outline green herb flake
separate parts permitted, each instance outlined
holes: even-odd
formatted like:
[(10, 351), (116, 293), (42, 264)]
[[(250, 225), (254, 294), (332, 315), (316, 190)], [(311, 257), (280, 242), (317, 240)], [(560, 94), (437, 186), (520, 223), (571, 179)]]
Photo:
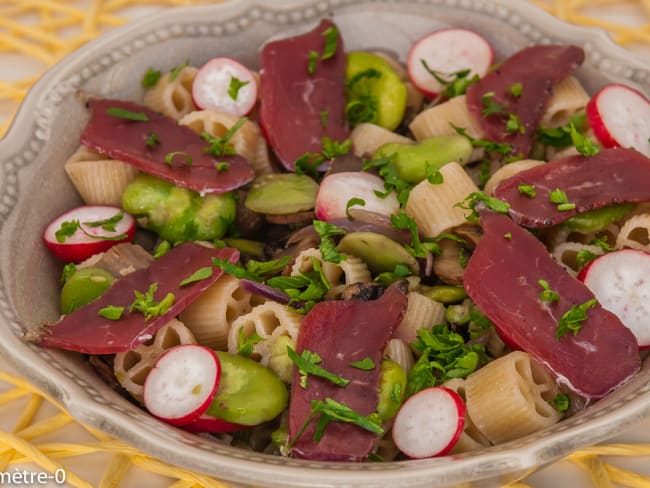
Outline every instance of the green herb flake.
[(316, 64), (319, 58), (319, 54), (318, 52), (314, 50), (310, 50), (308, 56), (309, 57), (307, 70), (310, 75), (311, 75), (315, 74)]
[(189, 61), (187, 58), (182, 64), (175, 67), (170, 71), (169, 78), (169, 82), (173, 82), (175, 80), (182, 70), (189, 66)]
[(170, 242), (166, 240), (162, 240), (155, 249), (154, 252), (153, 256), (156, 260), (157, 259), (165, 255), (171, 248), (172, 247)]
[(424, 68), (438, 83), (444, 87), (443, 91), (439, 94), (442, 98), (452, 98), (466, 93), (468, 87), (479, 80), (478, 74), (476, 74), (470, 78), (468, 77), (471, 72), (470, 68), (451, 73), (444, 73), (431, 69), (424, 58), (419, 60)]
[(487, 208), (498, 213), (507, 214), (511, 206), (505, 201), (487, 195), (483, 192), (473, 192), (460, 202), (454, 204), (459, 208), (472, 211), (468, 219), (474, 219), (478, 218), (478, 214), (476, 210), (476, 206), (480, 202), (484, 203)]
[(122, 317), (125, 307), (117, 306), (110, 306), (110, 305), (103, 308), (98, 311), (98, 315), (109, 320), (118, 320)]
[(607, 243), (607, 236), (602, 236), (604, 237), (596, 238), (592, 239), (588, 244), (600, 247), (603, 251), (604, 252), (610, 252), (615, 250), (616, 249), (608, 244)]
[(525, 135), (525, 128), (520, 119), (518, 115), (513, 113), (508, 113), (508, 119), (506, 123), (506, 131), (513, 133), (518, 132)]
[(207, 132), (202, 132), (201, 137), (210, 145), (204, 148), (204, 152), (215, 157), (231, 156), (236, 154), (236, 151), (234, 147), (230, 142), (230, 140), (235, 134), (248, 120), (246, 117), (242, 117), (222, 136), (214, 136)]
[(576, 255), (576, 262), (578, 269), (582, 269), (585, 265), (597, 258), (597, 255), (590, 251), (586, 249), (581, 249), (583, 250), (578, 251)]
[(363, 170), (366, 171), (373, 168), (377, 168), (380, 176), (384, 179), (384, 192), (374, 192), (380, 198), (385, 198), (393, 192), (395, 192), (400, 206), (405, 206), (408, 200), (411, 190), (413, 186), (402, 179), (394, 164), (393, 164), (398, 154), (394, 153), (391, 155), (372, 160), (363, 161)]
[(343, 235), (347, 232), (332, 224), (318, 220), (313, 220), (313, 226), (321, 239), (320, 248), (321, 254), (324, 261), (339, 264), (342, 260), (347, 259), (345, 255), (338, 252), (334, 243), (331, 239), (332, 236)]
[(350, 199), (349, 199), (347, 203), (346, 204), (346, 213), (347, 217), (351, 219), (352, 218), (349, 212), (349, 209), (354, 206), (359, 206), (364, 207), (366, 204), (365, 200), (364, 200), (360, 198), (354, 197)]
[(152, 149), (159, 145), (161, 141), (158, 135), (152, 132), (152, 133), (148, 134), (145, 140), (145, 144), (148, 148)]
[(165, 158), (165, 162), (168, 166), (173, 167), (173, 163), (174, 159), (178, 156), (182, 156), (186, 165), (191, 167), (193, 161), (189, 154), (183, 151), (177, 151), (166, 154)]
[(61, 243), (65, 242), (68, 238), (73, 236), (80, 227), (80, 222), (77, 220), (73, 220), (71, 221), (64, 221), (59, 228), (55, 233), (55, 235), (57, 242)]
[(238, 347), (237, 345), (238, 354), (242, 356), (249, 357), (252, 355), (254, 346), (258, 343), (262, 342), (264, 339), (254, 332), (249, 336), (245, 337), (244, 327), (243, 326), (239, 328), (238, 335)]
[(223, 162), (218, 162), (215, 164), (215, 168), (217, 171), (218, 172), (222, 172), (228, 170), (230, 166), (230, 164), (222, 161)]
[(549, 283), (543, 279), (539, 279), (537, 282), (539, 286), (541, 286), (543, 290), (539, 295), (539, 300), (543, 302), (555, 302), (560, 300), (560, 295), (551, 289)]
[(149, 89), (155, 86), (161, 77), (162, 76), (161, 72), (150, 67), (145, 73), (141, 81), (141, 86), (145, 89)]
[(130, 313), (136, 311), (143, 313), (145, 317), (145, 322), (153, 318), (165, 315), (169, 309), (174, 304), (175, 298), (174, 293), (169, 293), (161, 300), (157, 302), (154, 298), (154, 295), (158, 287), (158, 283), (152, 283), (146, 292), (142, 293), (136, 290), (134, 292), (136, 298), (129, 308)]
[(504, 236), (505, 239), (510, 240), (512, 239), (512, 235), (509, 231), (508, 233), (505, 233)]
[(436, 185), (444, 183), (444, 178), (442, 174), (439, 170), (436, 165), (432, 165), (427, 162), (425, 165), (425, 176), (427, 180), (430, 184)]
[(554, 406), (554, 407), (558, 412), (563, 413), (567, 412), (571, 406), (571, 397), (566, 393), (558, 393), (549, 403)]
[(328, 371), (320, 366), (321, 358), (317, 353), (307, 350), (303, 350), (299, 356), (295, 350), (288, 346), (287, 351), (288, 356), (297, 367), (300, 375), (300, 384), (303, 388), (307, 388), (308, 375), (317, 376), (327, 380), (336, 385), (343, 387), (349, 384), (351, 381)]
[(345, 117), (353, 127), (365, 122), (371, 122), (375, 121), (378, 111), (378, 105), (377, 98), (371, 94), (371, 87), (377, 79), (381, 78), (382, 74), (379, 70), (373, 68), (369, 68), (354, 75), (351, 79), (346, 82), (346, 94), (347, 102), (345, 108)]
[(111, 116), (118, 118), (130, 120), (135, 121), (148, 121), (149, 119), (145, 113), (141, 112), (133, 112), (122, 108), (116, 107), (111, 107), (106, 109), (106, 113)]
[(199, 269), (181, 281), (179, 285), (181, 287), (183, 287), (193, 283), (207, 279), (213, 275), (213, 266), (206, 266)]
[(325, 37), (325, 44), (323, 52), (320, 58), (322, 60), (326, 60), (332, 58), (336, 53), (338, 45), (338, 35), (339, 37), (338, 29), (334, 27), (330, 27), (321, 34)]
[(311, 177), (317, 178), (319, 173), (318, 168), (324, 161), (324, 157), (319, 153), (308, 153), (310, 152), (304, 154), (295, 161), (295, 170), (296, 174), (303, 175), (303, 174), (313, 176)]
[(214, 266), (221, 269), (226, 273), (240, 279), (247, 279), (253, 281), (261, 281), (261, 278), (257, 275), (249, 271), (240, 264), (231, 262), (227, 259), (219, 259), (213, 256), (212, 261)]
[(408, 230), (411, 234), (411, 245), (404, 247), (414, 256), (420, 258), (426, 258), (428, 254), (429, 250), (425, 244), (420, 239), (417, 224), (414, 219), (407, 214), (402, 209), (398, 214), (392, 214), (390, 217), (391, 223), (394, 228), (399, 229)]
[(60, 285), (64, 285), (71, 276), (74, 275), (77, 269), (75, 264), (73, 263), (67, 263), (64, 267), (61, 274), (60, 281)]
[(100, 227), (104, 230), (111, 232), (115, 232), (116, 230), (115, 226), (123, 219), (124, 215), (124, 211), (121, 210), (113, 216), (109, 218), (97, 221), (91, 221), (83, 222), (83, 226), (84, 225), (95, 228)]
[(598, 299), (594, 298), (582, 304), (573, 305), (560, 319), (557, 324), (556, 338), (560, 339), (563, 336), (570, 331), (576, 336), (580, 330), (583, 326), (584, 322), (587, 318), (587, 311), (596, 305)]
[(552, 190), (549, 194), (549, 200), (551, 203), (558, 204), (563, 204), (568, 203), (568, 200), (567, 196), (565, 192), (559, 189), (554, 189), (556, 190)]
[[(476, 139), (467, 134), (467, 129), (455, 126), (454, 124), (450, 122), (450, 126), (454, 129), (456, 133), (468, 139), (473, 147), (483, 148), (488, 153), (494, 153), (503, 155), (512, 153), (514, 149), (512, 145), (481, 139)], [(522, 158), (517, 156), (519, 160)]]
[(557, 206), (557, 210), (560, 211), (568, 211), (573, 210), (576, 208), (576, 204), (574, 203), (562, 203)]
[(251, 259), (247, 261), (246, 268), (249, 272), (255, 274), (261, 278), (267, 276), (279, 273), (291, 262), (291, 256), (284, 256), (273, 260), (265, 261), (259, 261)]
[(505, 110), (504, 106), (494, 101), (493, 98), (496, 94), (493, 92), (487, 92), (482, 95), (481, 100), (484, 108), (480, 111), (484, 118), (486, 118), (491, 115), (504, 114)]
[(231, 75), (231, 78), (228, 90), (228, 94), (231, 99), (235, 101), (237, 100), (240, 89), (246, 85), (250, 84), (250, 81), (243, 81)]
[(521, 183), (518, 185), (518, 189), (519, 193), (528, 197), (532, 198), (536, 197), (536, 193), (535, 186), (529, 184)]
[(600, 147), (589, 139), (588, 137), (580, 133), (576, 128), (572, 122), (570, 125), (570, 134), (572, 142), (576, 149), (579, 153), (585, 156), (594, 156), (600, 152)]
[(522, 95), (523, 91), (523, 86), (521, 82), (516, 82), (509, 87), (508, 90), (513, 97), (518, 98)]
[(354, 361), (349, 363), (350, 366), (358, 369), (366, 371), (370, 371), (374, 369), (376, 366), (374, 362), (370, 357), (367, 357), (363, 359), (358, 361)]
[(325, 128), (327, 127), (327, 118), (328, 120), (329, 111), (327, 110), (321, 110), (320, 113), (320, 122), (322, 127)]
[(582, 112), (571, 117), (569, 123), (559, 127), (549, 128), (541, 127), (537, 133), (537, 141), (546, 145), (558, 148), (564, 148), (572, 145), (573, 143), (571, 135), (572, 131), (572, 127), (581, 134), (584, 131), (587, 125), (586, 120), (586, 114)]
[(322, 148), (321, 153), (325, 159), (332, 159), (336, 157), (345, 155), (350, 151), (351, 147), (351, 139), (346, 139), (342, 142), (337, 141), (333, 140), (326, 136), (322, 138)]

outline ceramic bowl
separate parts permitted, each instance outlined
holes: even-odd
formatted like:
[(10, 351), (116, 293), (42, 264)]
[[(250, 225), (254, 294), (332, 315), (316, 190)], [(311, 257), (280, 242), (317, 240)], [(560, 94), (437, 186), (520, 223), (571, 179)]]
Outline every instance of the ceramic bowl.
[(114, 31), (78, 50), (45, 74), (30, 92), (6, 138), (0, 142), (0, 272), (0, 350), (16, 369), (63, 405), (77, 418), (165, 461), (238, 483), (275, 487), (397, 487), (496, 486), (526, 474), (579, 448), (603, 440), (650, 414), (650, 371), (646, 368), (620, 390), (577, 415), (539, 433), (475, 453), (419, 461), (355, 464), (342, 464), (302, 461), (243, 451), (164, 425), (116, 394), (88, 369), (77, 355), (40, 348), (21, 339), (24, 332), (44, 321), (57, 319), (59, 263), (49, 255), (40, 238), (43, 227), (50, 219), (81, 202), (63, 172), (63, 163), (79, 144), (79, 136), (88, 114), (78, 96), (79, 92), (124, 99), (141, 100), (140, 77), (150, 65), (166, 71), (187, 59), (196, 66), (217, 55), (228, 55), (254, 67), (258, 65), (258, 47), (269, 38), (291, 35), (313, 26), (322, 17), (332, 15), (341, 29), (347, 49), (382, 48), (397, 52), (403, 61), (410, 44), (421, 35), (443, 26), (461, 26), (476, 30), (488, 38), (501, 56), (534, 43), (574, 43), (586, 49), (586, 62), (577, 74), (591, 92), (607, 82), (621, 81), (650, 93), (650, 66), (612, 43), (603, 32), (567, 25), (520, 0), (424, 0), (402, 1), (342, 0), (239, 0), (211, 6), (169, 10)]

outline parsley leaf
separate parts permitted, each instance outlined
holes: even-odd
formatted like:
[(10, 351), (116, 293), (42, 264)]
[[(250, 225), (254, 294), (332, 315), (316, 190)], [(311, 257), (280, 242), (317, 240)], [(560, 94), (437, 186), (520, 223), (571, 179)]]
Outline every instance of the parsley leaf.
[(307, 72), (311, 75), (315, 74), (316, 64), (317, 62), (319, 57), (319, 53), (318, 52), (314, 50), (310, 50), (308, 56), (309, 56)]
[(313, 226), (319, 236), (321, 241), (320, 246), (320, 250), (323, 260), (323, 261), (332, 262), (338, 264), (343, 260), (346, 259), (346, 256), (338, 252), (334, 243), (330, 238), (331, 237), (337, 235), (343, 235), (347, 232), (332, 224), (318, 220), (313, 220)]
[(346, 379), (341, 376), (330, 372), (320, 366), (321, 358), (317, 353), (307, 350), (303, 350), (299, 356), (295, 350), (288, 346), (287, 353), (289, 358), (297, 367), (300, 375), (300, 384), (303, 388), (307, 388), (308, 375), (317, 376), (327, 380), (336, 385), (343, 387), (350, 383), (350, 380)]
[(64, 221), (59, 228), (55, 233), (55, 235), (57, 242), (62, 243), (68, 238), (75, 234), (75, 233), (80, 227), (80, 222), (77, 220), (73, 220), (71, 221)]
[(508, 113), (508, 119), (506, 123), (506, 130), (509, 132), (520, 132), (521, 134), (525, 134), (525, 128), (520, 119), (518, 115), (513, 113)]
[(560, 339), (563, 336), (571, 330), (575, 336), (583, 326), (583, 322), (587, 319), (587, 310), (595, 306), (597, 302), (597, 298), (593, 298), (582, 304), (573, 305), (560, 319), (557, 324), (556, 338)]
[(505, 110), (504, 106), (496, 102), (492, 99), (496, 94), (492, 92), (487, 92), (482, 95), (481, 101), (484, 107), (481, 111), (481, 113), (485, 119), (486, 118), (491, 115), (504, 114)]
[(578, 251), (576, 255), (576, 262), (578, 269), (582, 269), (585, 265), (597, 258), (597, 255), (590, 251), (586, 249), (581, 249), (583, 250)]
[(190, 155), (183, 151), (174, 151), (166, 154), (165, 159), (165, 163), (172, 168), (174, 159), (178, 156), (183, 156), (186, 166), (192, 166), (193, 161)]
[(571, 117), (570, 122), (562, 126), (554, 128), (540, 128), (537, 133), (537, 140), (541, 143), (550, 146), (560, 148), (571, 146), (573, 143), (571, 136), (571, 126), (573, 125), (576, 130), (582, 133), (586, 126), (586, 114), (582, 112)]
[(319, 153), (308, 153), (310, 152), (304, 154), (295, 161), (295, 173), (301, 175), (305, 174), (317, 178), (319, 173), (318, 168), (324, 160), (324, 157)]
[(576, 205), (577, 204), (568, 202), (568, 198), (565, 192), (559, 189), (554, 189), (549, 194), (549, 202), (557, 204), (557, 211), (564, 211), (571, 210), (575, 209)]
[(141, 112), (133, 112), (122, 108), (116, 107), (111, 107), (106, 109), (106, 113), (111, 116), (124, 119), (135, 121), (148, 121), (149, 119), (145, 113)]
[(368, 371), (374, 370), (376, 366), (374, 362), (370, 357), (367, 357), (363, 359), (358, 361), (354, 361), (349, 363), (350, 366), (361, 370)]
[(136, 298), (129, 308), (129, 312), (138, 311), (145, 315), (145, 322), (152, 318), (164, 315), (174, 303), (175, 297), (172, 293), (168, 293), (163, 299), (158, 302), (154, 299), (154, 295), (158, 287), (158, 283), (152, 283), (148, 289), (144, 294), (136, 290), (134, 292)]
[(243, 81), (231, 75), (231, 78), (228, 90), (228, 94), (231, 99), (236, 101), (237, 100), (240, 89), (250, 83), (250, 81)]
[(200, 268), (180, 282), (179, 286), (183, 287), (193, 283), (207, 279), (213, 275), (213, 267), (208, 266)]
[(475, 74), (472, 78), (467, 78), (471, 71), (470, 69), (461, 70), (451, 73), (444, 73), (431, 69), (424, 58), (419, 60), (425, 69), (444, 89), (440, 94), (443, 98), (452, 98), (466, 93), (468, 87), (479, 80), (478, 74)]
[(321, 152), (324, 158), (330, 159), (347, 154), (351, 148), (351, 139), (346, 139), (342, 142), (337, 141), (333, 140), (326, 136), (322, 137), (322, 148)]
[(585, 156), (594, 156), (600, 152), (600, 147), (589, 139), (589, 138), (581, 134), (571, 122), (570, 127), (570, 131), (571, 139), (577, 151), (581, 154)]
[(345, 117), (353, 127), (365, 122), (371, 122), (376, 119), (378, 111), (378, 106), (377, 99), (371, 94), (372, 90), (372, 86), (377, 79), (381, 78), (382, 74), (379, 70), (373, 68), (369, 68), (354, 75), (346, 84), (346, 96), (347, 102), (345, 108)]
[(535, 186), (530, 184), (520, 183), (518, 186), (518, 190), (520, 194), (533, 198), (537, 196), (536, 195)]
[(121, 221), (124, 216), (124, 211), (119, 211), (117, 214), (109, 218), (97, 221), (91, 221), (83, 222), (83, 225), (90, 227), (100, 227), (107, 231), (116, 232), (115, 225)]
[(474, 219), (478, 218), (478, 214), (476, 210), (476, 207), (479, 202), (483, 202), (488, 209), (498, 213), (507, 214), (511, 206), (505, 201), (489, 196), (483, 192), (473, 192), (460, 202), (456, 203), (455, 206), (472, 212), (468, 217), (468, 219)]
[(549, 284), (546, 280), (540, 279), (537, 282), (543, 289), (539, 296), (539, 300), (543, 302), (552, 302), (559, 301), (560, 297), (558, 293), (551, 289)]
[(408, 251), (414, 256), (419, 258), (423, 258), (427, 257), (429, 250), (420, 240), (417, 225), (414, 219), (401, 210), (398, 214), (392, 214), (390, 218), (392, 226), (397, 229), (403, 229), (408, 230), (411, 234), (411, 246), (405, 246)]
[(512, 145), (486, 140), (480, 139), (476, 139), (467, 134), (467, 129), (458, 127), (451, 123), (450, 122), (451, 127), (455, 130), (456, 133), (465, 137), (469, 140), (473, 147), (484, 148), (486, 152), (491, 153), (495, 153), (504, 155), (507, 154), (512, 153), (514, 149)]
[(61, 274), (60, 281), (60, 285), (64, 285), (71, 276), (74, 275), (77, 269), (75, 264), (73, 263), (67, 263), (64, 267)]
[(244, 328), (243, 326), (239, 328), (238, 335), (238, 354), (242, 356), (248, 357), (252, 354), (254, 345), (264, 340), (264, 339), (254, 332), (246, 338), (244, 335)]
[(336, 53), (338, 45), (338, 29), (334, 27), (330, 27), (321, 34), (325, 37), (325, 44), (323, 52), (320, 58), (322, 60), (326, 60), (332, 58)]
[(152, 132), (152, 133), (148, 134), (145, 140), (145, 144), (147, 147), (152, 149), (159, 145), (161, 141), (158, 135)]
[(553, 405), (558, 412), (563, 413), (568, 411), (571, 405), (571, 397), (566, 393), (558, 393), (554, 398), (554, 399), (549, 402)]
[(381, 193), (375, 192), (379, 198), (384, 198), (394, 191), (397, 195), (397, 199), (401, 206), (405, 206), (408, 200), (411, 190), (413, 186), (401, 178), (400, 174), (393, 163), (396, 159), (396, 153), (389, 156), (363, 162), (363, 171), (373, 168), (378, 168), (379, 175), (384, 179), (384, 184), (385, 192)]
[(169, 77), (169, 81), (172, 82), (174, 81), (183, 69), (189, 66), (189, 61), (187, 58), (182, 64), (175, 67), (170, 71)]
[(163, 240), (158, 245), (155, 249), (154, 252), (153, 256), (156, 260), (157, 259), (163, 256), (171, 249), (171, 245), (169, 241)]
[(349, 209), (353, 206), (365, 206), (366, 204), (365, 200), (362, 199), (357, 197), (352, 197), (354, 198), (349, 199), (347, 203), (346, 204), (346, 214), (349, 218), (353, 218), (350, 216)]
[(142, 79), (141, 84), (142, 88), (148, 89), (154, 87), (157, 83), (162, 75), (161, 72), (150, 67), (145, 73)]
[(235, 155), (236, 153), (234, 146), (229, 142), (235, 134), (248, 120), (246, 117), (242, 117), (222, 136), (213, 136), (207, 132), (202, 132), (201, 137), (211, 145), (205, 148), (204, 147), (204, 152), (213, 156), (218, 157)]
[(374, 281), (386, 287), (390, 286), (393, 282), (409, 276), (411, 275), (411, 271), (407, 265), (398, 262), (392, 272), (383, 272), (379, 274), (375, 277)]
[(508, 90), (513, 97), (518, 98), (520, 97), (523, 92), (523, 86), (521, 82), (516, 82), (509, 87)]
[(98, 311), (98, 315), (104, 318), (111, 320), (118, 320), (122, 317), (125, 307), (117, 306), (113, 306), (109, 305), (109, 306), (104, 307)]
[(248, 260), (246, 264), (246, 269), (250, 272), (261, 277), (278, 273), (288, 265), (291, 260), (291, 256), (284, 256), (273, 260), (266, 261)]

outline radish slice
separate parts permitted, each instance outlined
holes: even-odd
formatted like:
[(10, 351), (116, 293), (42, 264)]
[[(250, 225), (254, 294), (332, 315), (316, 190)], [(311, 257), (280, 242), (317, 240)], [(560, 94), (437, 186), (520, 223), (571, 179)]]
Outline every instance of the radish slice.
[(247, 68), (235, 60), (223, 57), (219, 57), (208, 61), (197, 73), (192, 86), (192, 95), (195, 105), (202, 109), (211, 109), (228, 113), (238, 116), (243, 116), (251, 111), (257, 100), (257, 82), (253, 73)]
[(118, 207), (110, 206), (81, 206), (67, 212), (51, 221), (44, 230), (43, 237), (46, 245), (55, 256), (67, 262), (81, 262), (93, 255), (107, 250), (116, 244), (133, 240), (135, 232), (135, 219)]
[(220, 362), (215, 352), (207, 347), (193, 344), (184, 344), (170, 349), (160, 357), (145, 380), (143, 396), (145, 407), (155, 416), (173, 425), (181, 426), (189, 424), (195, 421), (205, 413), (215, 396), (221, 378), (221, 367)]
[(636, 337), (640, 348), (650, 348), (650, 254), (640, 251), (627, 249), (605, 254), (592, 261), (580, 273), (578, 277), (594, 294), (604, 309), (608, 310), (617, 316), (625, 326), (629, 328)]
[(645, 155), (650, 157), (650, 143), (648, 139), (650, 132), (650, 101), (641, 93), (627, 86), (618, 84), (609, 84), (604, 87), (593, 96), (586, 107), (587, 119), (594, 134), (600, 143), (606, 147), (616, 147), (633, 148)]
[(425, 458), (444, 455), (452, 449), (462, 434), (465, 422), (465, 405), (462, 399), (456, 392), (444, 387), (434, 387), (422, 390), (409, 398), (401, 407), (395, 419), (392, 429), (392, 438), (399, 450), (411, 458)]
[(407, 69), (409, 77), (414, 86), (426, 96), (434, 99), (445, 88), (426, 69), (423, 62), (444, 79), (448, 77), (454, 79), (450, 75), (459, 71), (470, 69), (467, 80), (478, 74), (480, 78), (485, 74), (493, 61), (494, 54), (491, 46), (486, 39), (475, 32), (469, 30), (452, 28), (439, 30), (424, 36), (413, 45), (407, 57)]
[(199, 418), (188, 424), (183, 426), (183, 429), (195, 433), (223, 433), (236, 432), (250, 428), (251, 427), (231, 422), (203, 414)]
[(327, 221), (346, 217), (346, 208), (349, 201), (353, 198), (361, 198), (366, 203), (361, 207), (365, 210), (379, 213), (386, 216), (396, 213), (399, 209), (399, 204), (394, 191), (384, 198), (379, 198), (375, 192), (385, 193), (384, 180), (378, 176), (363, 172), (342, 172), (328, 175), (321, 182), (315, 201), (315, 214), (317, 219)]

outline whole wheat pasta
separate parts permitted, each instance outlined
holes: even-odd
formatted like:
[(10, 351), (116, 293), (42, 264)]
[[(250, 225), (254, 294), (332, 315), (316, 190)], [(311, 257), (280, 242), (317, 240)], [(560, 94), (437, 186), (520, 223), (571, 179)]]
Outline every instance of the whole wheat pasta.
[(585, 90), (579, 80), (572, 76), (563, 80), (555, 86), (553, 95), (549, 101), (546, 109), (540, 123), (541, 127), (558, 127), (569, 123), (572, 116), (584, 111), (586, 106), (590, 99), (589, 95)]
[(489, 180), (486, 183), (484, 187), (484, 192), (488, 195), (492, 195), (495, 188), (500, 182), (511, 177), (520, 172), (527, 170), (545, 163), (544, 161), (530, 159), (526, 159), (510, 163), (503, 166), (493, 173)]
[(412, 350), (408, 343), (401, 339), (395, 338), (389, 339), (389, 341), (383, 353), (384, 358), (392, 360), (398, 364), (408, 373), (415, 361)]
[(552, 425), (559, 421), (562, 416), (550, 403), (558, 392), (555, 380), (550, 373), (527, 353), (520, 351), (515, 351), (497, 359), (469, 375), (465, 381), (465, 390), (468, 412), (479, 431), (495, 444), (518, 438)]
[(374, 124), (370, 123), (363, 123), (356, 126), (350, 133), (350, 139), (352, 143), (353, 152), (356, 156), (363, 157), (370, 157), (382, 146), (389, 143), (410, 144), (416, 142), (411, 139)]
[(462, 201), (473, 192), (478, 192), (478, 188), (466, 172), (459, 164), (453, 162), (443, 166), (440, 170), (444, 182), (438, 184), (433, 184), (425, 180), (414, 187), (410, 194), (405, 210), (416, 222), (420, 231), (424, 237), (435, 237), (450, 229), (466, 222), (467, 211), (455, 205)]
[(146, 92), (143, 101), (145, 106), (178, 120), (192, 111), (196, 110), (192, 97), (192, 84), (198, 70), (194, 67), (188, 66), (183, 68), (173, 76), (171, 72), (164, 75), (158, 80), (155, 86)]
[(559, 244), (553, 248), (552, 256), (568, 273), (574, 276), (576, 275), (580, 268), (578, 261), (578, 256), (581, 251), (585, 251), (593, 254), (597, 256), (602, 255), (604, 252), (602, 248), (598, 246), (585, 244), (576, 242), (565, 242)]
[(467, 107), (465, 94), (452, 98), (447, 101), (424, 110), (417, 115), (409, 125), (410, 130), (418, 141), (441, 135), (453, 135), (457, 133), (451, 124), (457, 127), (466, 129), (466, 134), (474, 138), (483, 138), (484, 133), (479, 123), (476, 119), (469, 111)]
[(445, 323), (445, 308), (443, 304), (433, 300), (417, 292), (410, 292), (408, 295), (407, 309), (402, 320), (393, 333), (393, 337), (400, 339), (409, 344), (413, 342), (417, 339), (417, 330), (423, 328), (429, 328), (436, 324)]

